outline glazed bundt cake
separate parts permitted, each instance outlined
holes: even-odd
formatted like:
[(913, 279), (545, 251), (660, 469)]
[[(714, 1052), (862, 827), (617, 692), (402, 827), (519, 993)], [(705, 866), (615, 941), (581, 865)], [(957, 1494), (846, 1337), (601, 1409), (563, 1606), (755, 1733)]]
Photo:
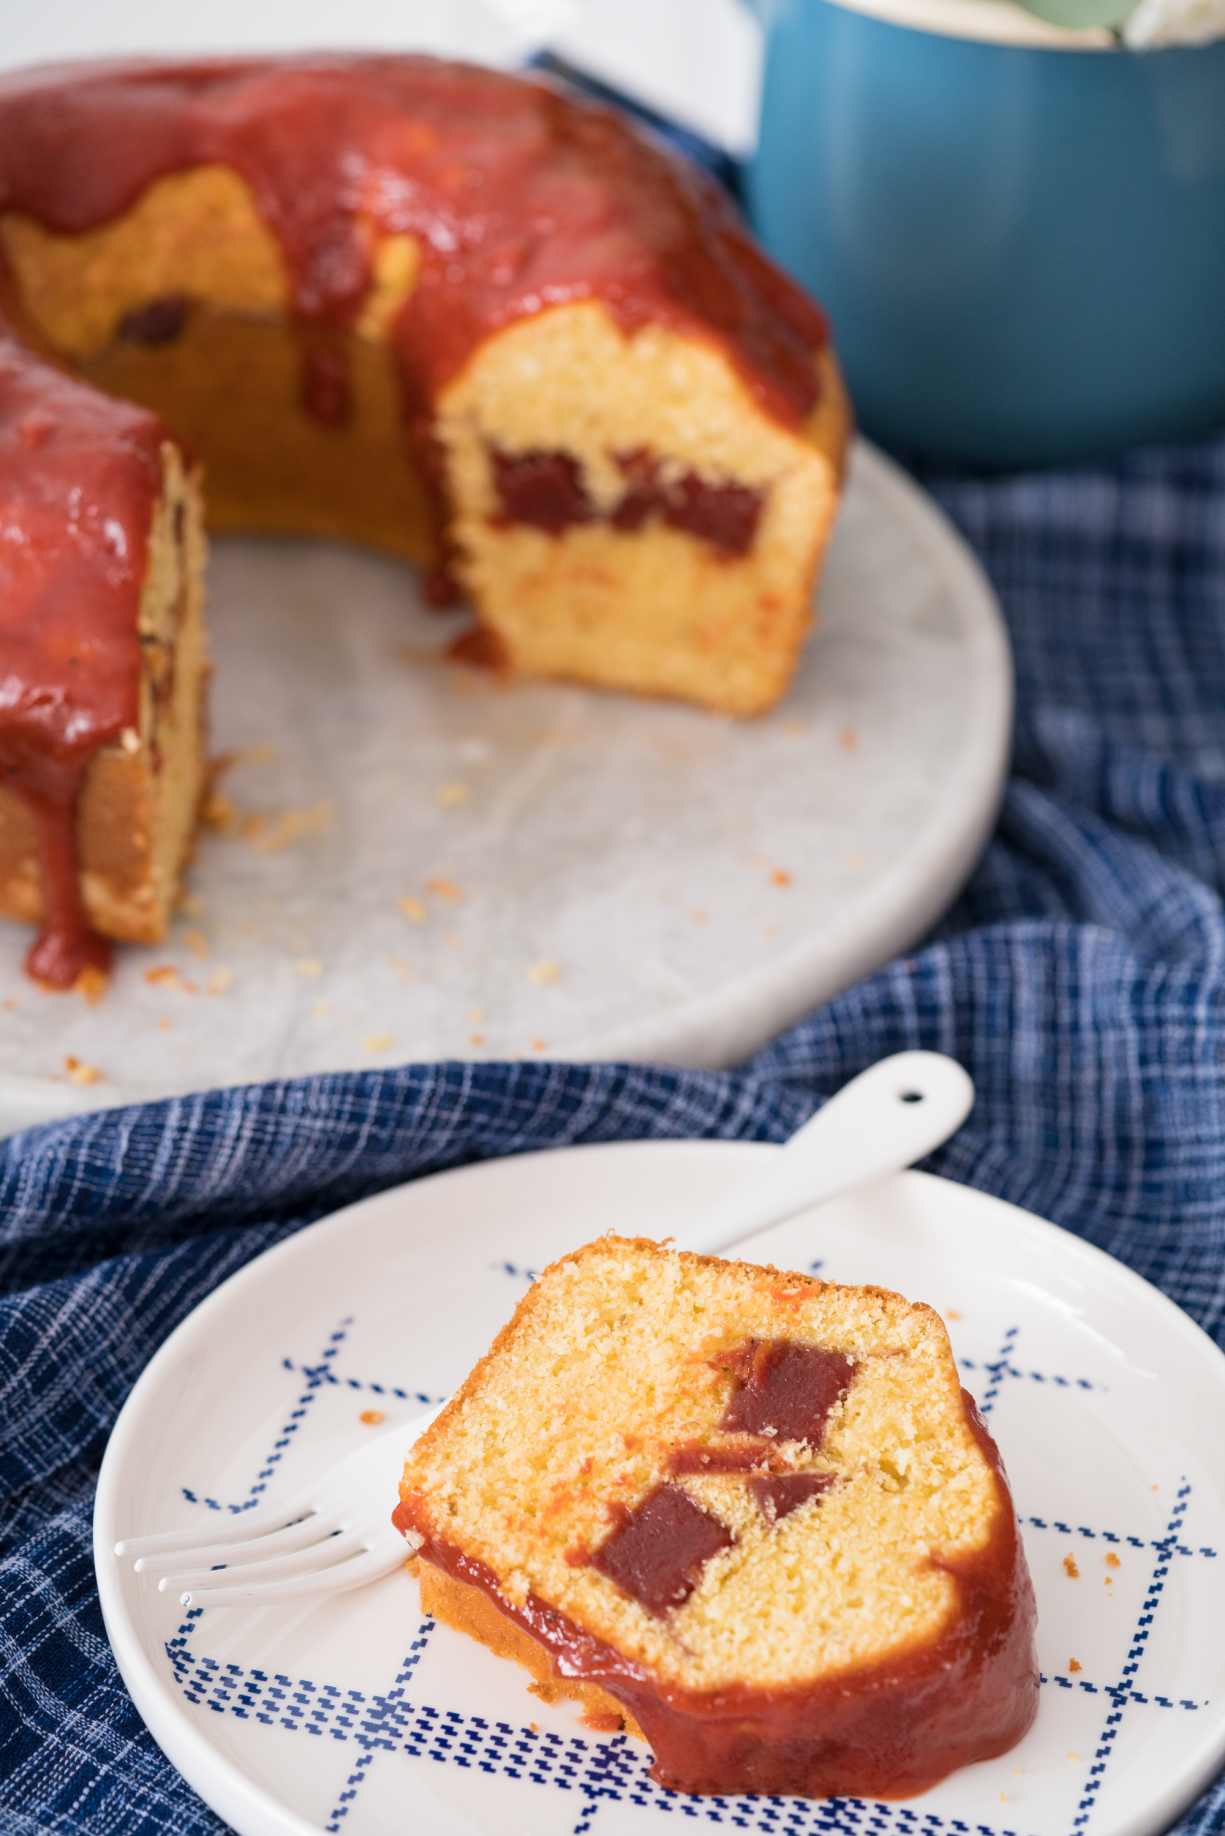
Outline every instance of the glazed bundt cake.
[(543, 1697), (577, 1696), (595, 1727), (628, 1727), (651, 1743), (659, 1783), (683, 1792), (901, 1797), (922, 1791), (959, 1766), (1006, 1752), (1026, 1731), (1037, 1708), (1033, 1595), (999, 1454), (958, 1378), (944, 1326), (933, 1310), (876, 1287), (841, 1287), (798, 1274), (681, 1253), (648, 1241), (606, 1237), (555, 1263), (536, 1281), (488, 1354), (407, 1458), (395, 1520), (418, 1556), (423, 1609), (529, 1668)]
[(758, 252), (718, 187), (609, 111), (530, 80), (416, 57), (54, 67), (0, 78), (0, 511), (6, 538), (0, 558), (0, 913), (45, 926), (30, 967), (58, 986), (105, 964), (104, 938), (162, 937), (191, 832), (202, 773), (199, 477), (213, 529), (309, 532), (370, 542), (423, 565), (436, 602), (469, 596), (478, 616), (467, 653), (506, 670), (686, 699), (740, 716), (766, 709), (785, 688), (810, 622), (810, 593), (833, 519), (849, 418), (821, 312)]

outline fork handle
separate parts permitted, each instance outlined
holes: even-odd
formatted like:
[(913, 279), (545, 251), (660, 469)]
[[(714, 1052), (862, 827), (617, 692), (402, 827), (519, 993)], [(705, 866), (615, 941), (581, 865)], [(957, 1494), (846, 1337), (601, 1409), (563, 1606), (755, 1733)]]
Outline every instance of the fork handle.
[(763, 1172), (733, 1190), (690, 1227), (676, 1235), (677, 1248), (711, 1255), (736, 1247), (759, 1232), (869, 1181), (906, 1168), (944, 1142), (962, 1124), (974, 1101), (974, 1085), (958, 1062), (941, 1054), (917, 1050), (897, 1054), (876, 1063), (845, 1085), (793, 1134)]

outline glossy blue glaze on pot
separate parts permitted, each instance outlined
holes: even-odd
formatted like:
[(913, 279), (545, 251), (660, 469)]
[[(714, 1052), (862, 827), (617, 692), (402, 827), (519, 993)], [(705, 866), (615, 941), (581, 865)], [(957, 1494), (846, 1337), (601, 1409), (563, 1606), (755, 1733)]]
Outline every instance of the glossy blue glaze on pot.
[(1007, 466), (1095, 455), (1142, 442), (1193, 435), (1225, 420), (1225, 44), (1145, 52), (1039, 49), (963, 40), (900, 27), (823, 0), (766, 0), (767, 50), (760, 148), (747, 174), (750, 210), (764, 243), (828, 308), (863, 429), (891, 446)]

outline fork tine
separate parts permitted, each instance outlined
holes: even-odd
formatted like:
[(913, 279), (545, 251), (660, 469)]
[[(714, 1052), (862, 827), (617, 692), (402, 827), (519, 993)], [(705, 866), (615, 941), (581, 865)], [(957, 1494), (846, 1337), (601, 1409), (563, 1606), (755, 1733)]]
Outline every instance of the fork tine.
[(405, 1562), (409, 1551), (388, 1541), (368, 1553), (311, 1575), (270, 1582), (266, 1585), (199, 1587), (181, 1594), (179, 1603), (184, 1606), (228, 1606), (278, 1602), (327, 1596), (356, 1588), (389, 1574)]
[(321, 1561), (328, 1560), (329, 1564), (363, 1553), (369, 1547), (369, 1539), (356, 1533), (326, 1538), (294, 1553), (267, 1561), (256, 1559), (221, 1570), (214, 1566), (206, 1565), (164, 1574), (158, 1582), (158, 1591), (163, 1592), (211, 1579), (242, 1585), (245, 1577), (250, 1576), (252, 1585), (261, 1585), (275, 1578), (320, 1571)]
[(398, 1473), (406, 1450), (436, 1420), (445, 1404), (432, 1406), (407, 1423), (392, 1425), (284, 1499), (259, 1505), (248, 1511), (237, 1512), (219, 1525), (155, 1533), (121, 1539), (114, 1546), (114, 1555), (139, 1557), (168, 1554), (233, 1544), (293, 1525), (334, 1498), (345, 1494), (345, 1471), (352, 1464), (362, 1471), (369, 1457), (385, 1443), (395, 1442), (397, 1457), (390, 1463)]
[[(301, 1489), (286, 1500), (256, 1507), (249, 1512), (237, 1513), (219, 1527), (208, 1526), (209, 1547), (233, 1544), (296, 1523), (315, 1509), (314, 1499), (318, 1491), (318, 1482)], [(116, 1556), (140, 1556), (166, 1554), (201, 1546), (202, 1527), (198, 1524), (195, 1528), (149, 1534), (117, 1541), (113, 1549)]]
[(337, 1513), (333, 1511), (310, 1514), (283, 1529), (237, 1541), (193, 1544), (172, 1552), (156, 1552), (139, 1557), (134, 1564), (135, 1572), (147, 1572), (153, 1568), (165, 1573), (165, 1555), (174, 1554), (189, 1564), (208, 1568), (222, 1562), (229, 1564), (261, 1560), (265, 1556), (280, 1556), (308, 1544), (319, 1543), (334, 1530), (341, 1527)]

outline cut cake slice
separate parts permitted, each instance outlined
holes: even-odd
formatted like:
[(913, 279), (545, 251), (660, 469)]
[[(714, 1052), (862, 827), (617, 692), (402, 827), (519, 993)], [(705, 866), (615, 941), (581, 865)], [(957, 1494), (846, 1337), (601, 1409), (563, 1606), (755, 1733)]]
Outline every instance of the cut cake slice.
[(536, 1694), (578, 1696), (592, 1725), (640, 1732), (654, 1749), (657, 1782), (683, 1792), (903, 1797), (926, 1789), (956, 1767), (1005, 1752), (1026, 1732), (1037, 1707), (1033, 1596), (1003, 1465), (971, 1398), (961, 1389), (944, 1325), (932, 1309), (876, 1287), (854, 1287), (607, 1236), (546, 1269), (446, 1410), (410, 1452), (395, 1520), (419, 1555), (423, 1609), (532, 1670)]

